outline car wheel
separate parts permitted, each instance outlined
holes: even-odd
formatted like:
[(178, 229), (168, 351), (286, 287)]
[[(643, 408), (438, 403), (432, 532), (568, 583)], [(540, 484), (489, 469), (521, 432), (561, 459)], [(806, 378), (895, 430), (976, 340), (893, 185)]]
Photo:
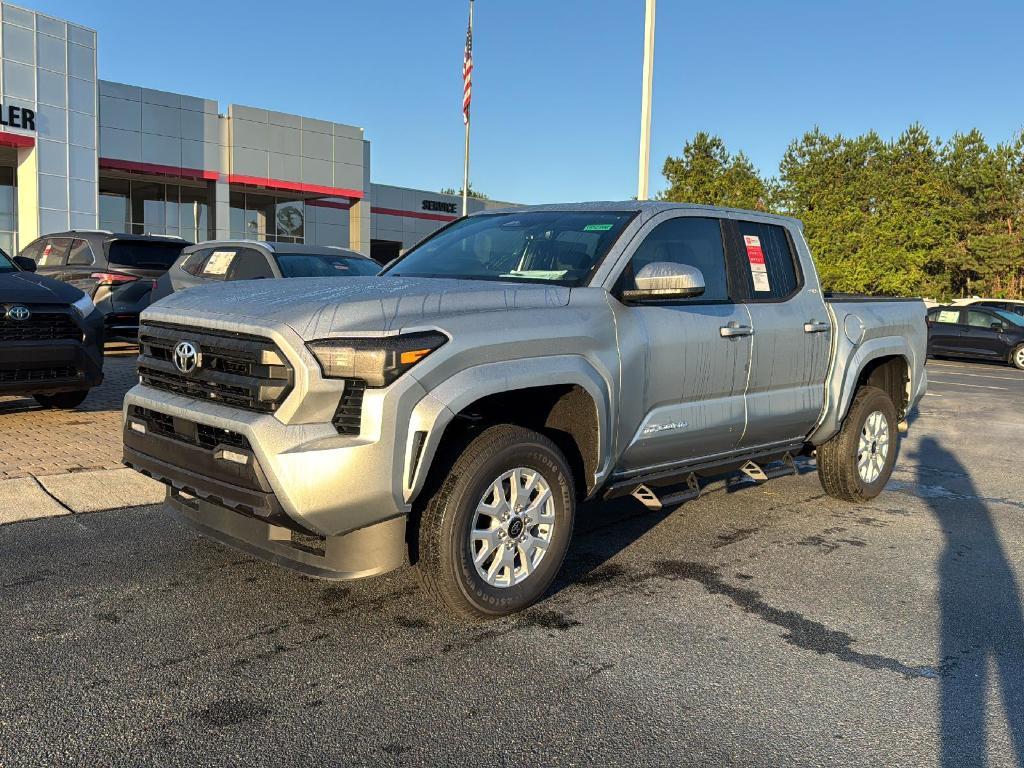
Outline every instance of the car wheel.
[(866, 501), (875, 498), (886, 485), (894, 467), (899, 445), (898, 421), (896, 409), (889, 395), (877, 387), (865, 386), (858, 390), (840, 431), (817, 449), (817, 458), (819, 479), (826, 493), (836, 498), (852, 502)]
[(537, 432), (510, 424), (490, 427), (470, 442), (447, 469), (445, 478), (421, 505), (417, 570), (423, 588), (462, 619), (479, 620), (518, 612), (537, 601), (548, 589), (563, 562), (572, 533), (575, 501), (572, 477), (565, 458), (552, 441)]
[(1024, 370), (1024, 344), (1021, 344), (1014, 348), (1009, 357), (1009, 363), (1019, 369)]
[(89, 394), (89, 390), (66, 392), (48, 395), (40, 394), (33, 397), (44, 408), (65, 410), (75, 408), (81, 404)]

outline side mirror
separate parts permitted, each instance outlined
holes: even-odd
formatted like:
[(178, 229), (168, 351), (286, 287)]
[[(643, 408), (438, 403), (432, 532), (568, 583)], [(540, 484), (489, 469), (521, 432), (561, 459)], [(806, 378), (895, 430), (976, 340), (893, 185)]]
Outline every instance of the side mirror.
[(35, 272), (37, 268), (36, 262), (30, 258), (22, 256), (16, 256), (11, 259), (17, 266), (24, 271), (31, 272)]
[(993, 330), (1000, 331), (1004, 330), (1004, 325), (1000, 322), (992, 322), (990, 326)]
[(705, 290), (705, 281), (700, 270), (692, 266), (668, 262), (653, 262), (643, 267), (635, 276), (636, 288), (623, 291), (623, 300), (637, 302), (689, 298), (702, 295)]

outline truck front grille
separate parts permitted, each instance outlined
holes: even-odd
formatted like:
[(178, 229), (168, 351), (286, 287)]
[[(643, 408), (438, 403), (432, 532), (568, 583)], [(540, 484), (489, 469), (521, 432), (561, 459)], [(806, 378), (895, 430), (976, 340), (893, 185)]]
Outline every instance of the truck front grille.
[(28, 320), (12, 320), (7, 318), (4, 312), (0, 310), (0, 342), (66, 340), (82, 340), (83, 332), (67, 312), (34, 310), (30, 307), (32, 314)]
[[(139, 328), (140, 352), (138, 368), (141, 383), (155, 388), (198, 399), (213, 401), (253, 411), (270, 413), (275, 411), (291, 391), (293, 382), (293, 370), (282, 353), (270, 339), (254, 335), (165, 323), (146, 323)], [(174, 356), (177, 345), (185, 340), (199, 352), (194, 370), (184, 372), (176, 366)]]
[(361, 414), (363, 399), (367, 385), (363, 379), (347, 378), (344, 385), (344, 390), (332, 422), (339, 434), (346, 435), (359, 435), (361, 428)]

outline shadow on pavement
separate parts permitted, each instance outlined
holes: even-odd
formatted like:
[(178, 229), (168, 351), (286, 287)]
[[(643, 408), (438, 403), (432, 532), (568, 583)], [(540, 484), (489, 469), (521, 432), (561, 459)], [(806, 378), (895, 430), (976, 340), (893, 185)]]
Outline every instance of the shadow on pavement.
[[(935, 496), (924, 499), (939, 523), (946, 541), (939, 565), (942, 682), (940, 695), (941, 719), (941, 765), (947, 768), (987, 764), (986, 722), (999, 722), (1002, 712), (986, 713), (990, 674), (1001, 695), (1007, 725), (1019, 765), (1024, 765), (1024, 632), (1019, 585), (1004, 552), (989, 509), (979, 498), (966, 468), (933, 438), (922, 439), (918, 457), (919, 467), (941, 465), (968, 477), (966, 490), (951, 497)], [(918, 482), (923, 486), (934, 482), (919, 471)]]

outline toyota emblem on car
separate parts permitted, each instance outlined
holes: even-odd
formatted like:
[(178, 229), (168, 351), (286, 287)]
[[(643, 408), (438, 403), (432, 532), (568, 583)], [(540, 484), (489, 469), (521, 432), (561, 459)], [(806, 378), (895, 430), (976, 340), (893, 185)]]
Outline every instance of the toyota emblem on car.
[(175, 346), (173, 354), (173, 361), (176, 368), (183, 374), (190, 374), (198, 367), (200, 359), (198, 350), (195, 344), (189, 341), (181, 341)]
[(7, 319), (17, 321), (25, 321), (31, 318), (31, 312), (27, 307), (20, 305), (15, 305), (7, 308), (6, 315)]

